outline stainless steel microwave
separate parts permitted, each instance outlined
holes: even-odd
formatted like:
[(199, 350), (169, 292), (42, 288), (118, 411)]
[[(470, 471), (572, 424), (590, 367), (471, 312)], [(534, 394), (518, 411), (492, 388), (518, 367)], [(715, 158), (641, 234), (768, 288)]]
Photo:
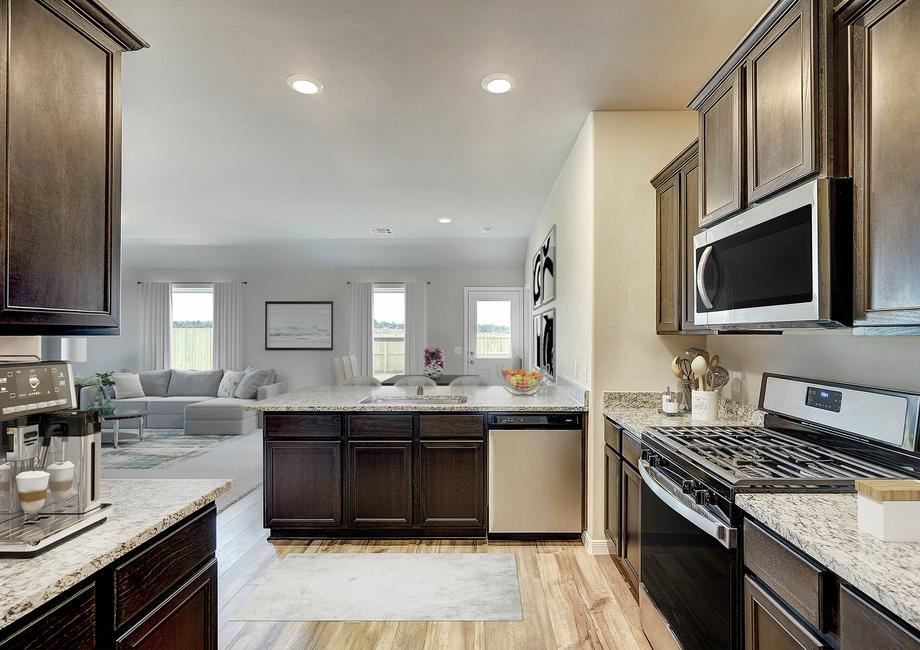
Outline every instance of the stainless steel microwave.
[(852, 263), (853, 255), (852, 192), (850, 179), (821, 179), (812, 180), (766, 200), (727, 220), (710, 227), (694, 237), (696, 269), (694, 323), (718, 330), (751, 329), (837, 328), (852, 326)]

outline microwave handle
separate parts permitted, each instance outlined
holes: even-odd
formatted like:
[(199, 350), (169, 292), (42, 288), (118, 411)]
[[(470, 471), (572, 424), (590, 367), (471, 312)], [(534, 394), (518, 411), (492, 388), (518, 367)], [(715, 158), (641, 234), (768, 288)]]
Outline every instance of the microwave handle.
[(708, 309), (713, 309), (713, 304), (707, 293), (703, 280), (706, 267), (712, 252), (712, 245), (705, 248), (702, 254), (697, 268), (696, 279), (696, 283), (698, 294), (704, 306)]

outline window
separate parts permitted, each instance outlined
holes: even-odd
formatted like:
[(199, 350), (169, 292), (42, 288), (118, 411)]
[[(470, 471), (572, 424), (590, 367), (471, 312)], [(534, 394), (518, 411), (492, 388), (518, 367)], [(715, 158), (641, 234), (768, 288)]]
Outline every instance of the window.
[(512, 358), (512, 334), (511, 327), (512, 305), (511, 300), (477, 300), (476, 305), (476, 355), (480, 358)]
[(171, 356), (173, 369), (211, 369), (213, 365), (213, 328), (214, 304), (213, 285), (173, 284), (172, 289)]
[(384, 380), (395, 375), (405, 373), (405, 336), (406, 290), (403, 284), (375, 284), (373, 291), (373, 375), (380, 380)]

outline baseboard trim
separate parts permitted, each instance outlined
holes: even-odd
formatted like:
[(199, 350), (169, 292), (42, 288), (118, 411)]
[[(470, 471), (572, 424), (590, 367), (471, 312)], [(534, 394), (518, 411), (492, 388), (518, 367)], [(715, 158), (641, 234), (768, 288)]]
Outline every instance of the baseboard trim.
[(592, 539), (588, 534), (587, 531), (583, 531), (582, 536), (582, 541), (588, 553), (594, 555), (611, 555), (615, 553), (615, 547), (613, 543), (605, 537), (601, 540)]

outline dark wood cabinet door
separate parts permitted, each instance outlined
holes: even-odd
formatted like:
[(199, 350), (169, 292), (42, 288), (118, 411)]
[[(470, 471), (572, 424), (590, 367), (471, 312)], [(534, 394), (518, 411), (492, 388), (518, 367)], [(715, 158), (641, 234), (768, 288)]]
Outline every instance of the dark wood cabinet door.
[(749, 575), (744, 578), (745, 638), (745, 650), (816, 650), (828, 647), (805, 627), (781, 604), (763, 589)]
[(621, 464), (622, 477), (621, 484), (621, 555), (626, 572), (634, 590), (638, 589), (641, 573), (640, 537), (641, 533), (641, 490), (642, 480), (637, 470), (623, 460)]
[(678, 333), (680, 320), (680, 239), (679, 235), (680, 213), (680, 192), (679, 175), (673, 175), (657, 189), (656, 230), (657, 291), (656, 330), (658, 334)]
[(743, 187), (743, 151), (744, 137), (742, 91), (742, 69), (739, 68), (716, 88), (711, 95), (699, 108), (699, 131), (701, 212), (699, 221), (703, 227), (742, 209), (744, 204)]
[(58, 597), (47, 611), (37, 616), (29, 616), (34, 619), (27, 625), (11, 636), (0, 641), (0, 649), (34, 650), (44, 650), (50, 648), (65, 648), (76, 650), (94, 650), (97, 646), (96, 630), (97, 628), (96, 583), (91, 583), (77, 589), (76, 592), (66, 597)]
[(0, 163), (7, 181), (0, 195), (2, 218), (0, 234), (0, 330), (3, 334), (90, 332), (117, 333), (119, 297), (121, 108), (120, 101), (121, 52), (124, 48), (71, 6), (61, 0), (3, 0), (0, 4), (0, 68), (5, 92), (0, 93), (0, 109), (5, 145), (0, 148)]
[(485, 528), (485, 446), (483, 441), (444, 441), (422, 440), (420, 444), (419, 467), (419, 525), (427, 527), (458, 527)]
[(913, 134), (920, 132), (920, 110), (917, 103), (917, 71), (920, 67), (920, 48), (916, 45), (920, 30), (920, 0), (884, 0), (877, 3), (866, 3), (869, 8), (855, 18), (849, 28), (852, 123), (852, 167), (854, 183), (854, 319), (856, 325), (920, 325), (920, 158), (920, 149)]
[(694, 155), (680, 170), (681, 208), (679, 232), (680, 248), (679, 254), (680, 262), (680, 331), (686, 333), (705, 333), (711, 331), (695, 324), (696, 264), (693, 237), (703, 230), (700, 226), (700, 172), (698, 155)]
[(412, 471), (412, 441), (349, 441), (348, 454), (349, 497), (348, 502), (349, 524), (354, 527), (391, 528), (410, 527), (412, 523), (413, 490)]
[(611, 446), (605, 446), (605, 535), (614, 546), (614, 554), (619, 556), (621, 547), (620, 542), (620, 512), (621, 458)]
[(342, 470), (341, 441), (307, 441), (267, 440), (264, 444), (264, 526), (270, 528), (333, 528), (342, 526)]
[(851, 588), (845, 585), (840, 588), (840, 650), (920, 650), (920, 638), (882, 611), (873, 603)]
[(751, 203), (786, 187), (795, 181), (816, 171), (816, 133), (815, 122), (817, 96), (815, 74), (815, 0), (799, 0), (765, 36), (747, 57), (745, 76), (746, 85), (747, 151), (747, 199)]
[(217, 560), (213, 560), (130, 630), (118, 639), (115, 646), (117, 650), (174, 650), (182, 648), (209, 650), (217, 648)]

